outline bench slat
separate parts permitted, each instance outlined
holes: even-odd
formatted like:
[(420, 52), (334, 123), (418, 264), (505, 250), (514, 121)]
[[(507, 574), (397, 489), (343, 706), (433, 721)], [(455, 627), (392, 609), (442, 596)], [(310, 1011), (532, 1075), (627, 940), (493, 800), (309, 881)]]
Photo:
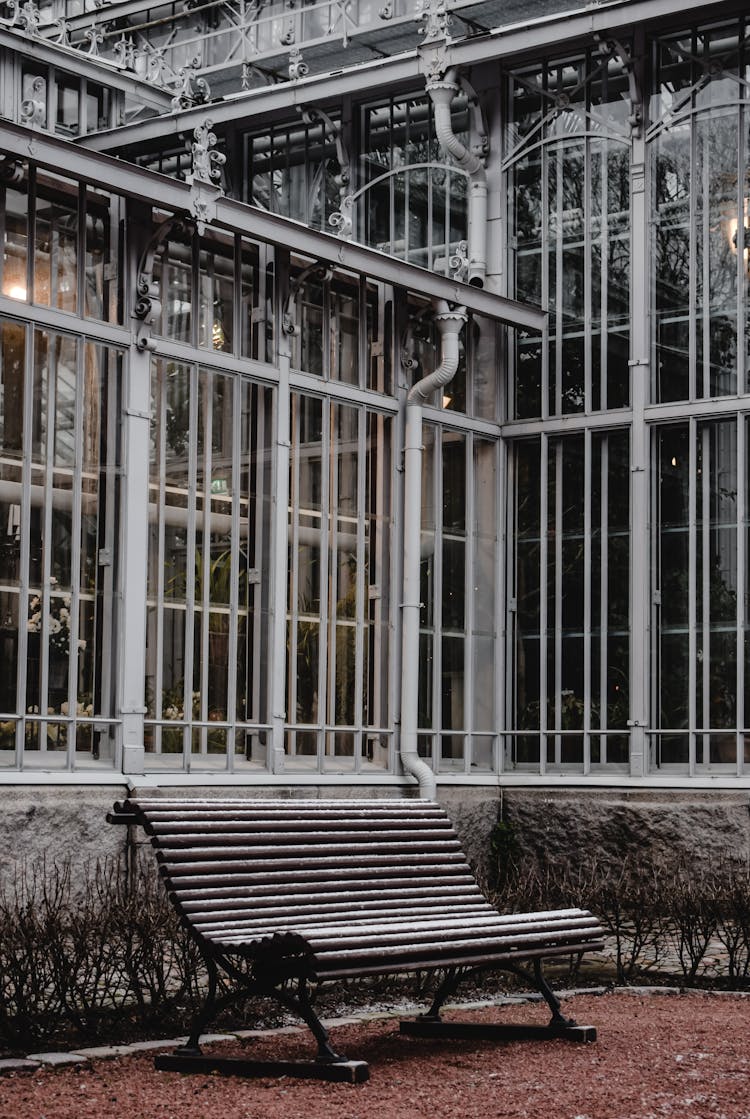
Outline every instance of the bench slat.
[[(301, 859), (307, 861), (309, 857), (327, 855), (342, 859), (342, 845), (328, 837), (315, 841), (300, 843), (298, 837), (286, 844), (272, 845), (263, 842), (263, 837), (253, 836), (251, 841), (245, 836), (234, 833), (230, 836), (216, 836), (213, 843), (204, 836), (172, 836), (159, 837), (159, 850), (173, 861), (198, 861), (204, 857), (212, 859), (236, 858), (240, 847), (245, 861), (250, 861)], [(465, 863), (465, 857), (456, 838), (433, 838), (412, 841), (396, 840), (376, 837), (363, 841), (361, 837), (358, 841), (347, 839), (345, 849), (348, 858), (368, 854), (415, 854), (454, 855), (457, 851)]]
[[(314, 849), (305, 860), (304, 869), (300, 871), (300, 859), (284, 857), (260, 859), (252, 862), (253, 877), (260, 879), (266, 874), (272, 874), (281, 885), (289, 878), (292, 882), (303, 876), (341, 874), (348, 868), (341, 867), (342, 853), (320, 854)], [(363, 871), (375, 874), (379, 869), (389, 872), (401, 869), (415, 870), (423, 867), (444, 872), (451, 864), (463, 869), (466, 865), (464, 854), (460, 851), (443, 853), (439, 864), (435, 868), (435, 856), (430, 853), (424, 854), (414, 853), (380, 855), (371, 853), (363, 854), (350, 870), (360, 875)], [(184, 852), (184, 862), (180, 853), (158, 851), (158, 860), (165, 873), (175, 876), (198, 875), (214, 872), (221, 874), (232, 872), (247, 872), (248, 861), (237, 857), (237, 851), (226, 852), (226, 858), (216, 858), (216, 852), (207, 853), (206, 858), (197, 858), (190, 852)]]

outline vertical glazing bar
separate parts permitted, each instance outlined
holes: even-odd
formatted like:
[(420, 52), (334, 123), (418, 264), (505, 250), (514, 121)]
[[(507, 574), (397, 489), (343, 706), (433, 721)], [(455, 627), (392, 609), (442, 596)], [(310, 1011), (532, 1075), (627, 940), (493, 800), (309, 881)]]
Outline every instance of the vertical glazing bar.
[[(707, 354), (705, 330), (706, 302), (706, 284), (707, 250), (710, 246), (710, 236), (708, 232), (709, 195), (705, 189), (705, 179), (708, 169), (704, 151), (703, 156), (703, 177), (700, 184), (696, 183), (698, 163), (697, 142), (697, 131), (695, 119), (690, 117), (690, 166), (693, 171), (690, 184), (689, 213), (689, 384), (688, 396), (691, 401), (697, 398), (698, 374), (697, 343), (699, 328), (701, 332), (703, 345), (703, 361), (701, 369), (702, 396), (706, 395), (705, 379), (707, 370), (705, 363)], [(701, 277), (703, 284), (703, 310), (699, 321), (697, 305), (698, 290), (699, 244), (703, 250), (703, 269)], [(698, 222), (698, 196), (700, 190), (702, 202), (701, 223)]]
[[(366, 470), (368, 413), (360, 407), (357, 419), (357, 498), (356, 555), (355, 633), (354, 758), (355, 773), (361, 772), (363, 739), (365, 648), (365, 627), (369, 619), (368, 585), (369, 565), (372, 559), (368, 553), (369, 525), (366, 532), (367, 505)], [(366, 323), (364, 317), (360, 323)]]
[(542, 433), (540, 439), (540, 551), (540, 618), (539, 629), (540, 645), (539, 668), (540, 677), (539, 688), (540, 774), (545, 775), (547, 766), (548, 660), (548, 574), (549, 540), (548, 524), (549, 508), (549, 466), (550, 440), (546, 434)]
[[(330, 634), (329, 619), (331, 609), (335, 615), (335, 596), (332, 601), (329, 592), (329, 581), (325, 574), (329, 570), (332, 562), (331, 533), (331, 522), (335, 514), (331, 481), (335, 469), (333, 452), (333, 435), (331, 419), (332, 406), (325, 399), (322, 404), (321, 443), (320, 451), (321, 467), (320, 565), (321, 578), (320, 585), (319, 631), (318, 696), (327, 697), (326, 683), (330, 661), (336, 664), (332, 654)], [(322, 761), (328, 725), (335, 725), (335, 714), (324, 700), (317, 714), (317, 771), (322, 772)]]
[(80, 620), (81, 587), (80, 583), (81, 561), (81, 531), (82, 483), (84, 438), (83, 433), (84, 397), (88, 381), (86, 370), (91, 354), (97, 373), (95, 384), (98, 392), (98, 360), (99, 348), (81, 339), (77, 347), (76, 376), (74, 411), (74, 439), (75, 447), (72, 471), (71, 549), (71, 586), (69, 620), (69, 633), (68, 712), (72, 719), (67, 728), (67, 768), (71, 771), (74, 767), (75, 759), (79, 651), (78, 641)]
[(689, 424), (689, 487), (688, 510), (688, 547), (689, 551), (688, 572), (688, 721), (689, 747), (689, 772), (691, 776), (695, 774), (696, 756), (696, 700), (697, 678), (697, 647), (696, 636), (697, 614), (696, 601), (697, 579), (697, 488), (699, 476), (697, 474), (697, 428), (695, 419), (690, 419)]
[[(592, 411), (594, 406), (592, 387), (592, 350), (593, 342), (591, 325), (592, 321), (592, 270), (591, 266), (592, 252), (592, 195), (594, 189), (592, 167), (592, 140), (587, 136), (583, 145), (584, 170), (583, 221), (583, 272), (584, 294), (583, 348), (584, 356), (584, 410), (587, 414)], [(607, 202), (604, 198), (600, 207), (600, 228), (604, 219), (603, 214)], [(588, 83), (586, 93), (587, 104), (591, 102), (590, 83)], [(603, 404), (600, 398), (599, 407)]]
[(475, 595), (473, 590), (474, 582), (477, 525), (476, 520), (476, 473), (474, 455), (474, 439), (472, 433), (467, 432), (464, 442), (466, 487), (465, 492), (465, 552), (464, 575), (464, 656), (463, 739), (464, 743), (463, 758), (463, 769), (465, 773), (470, 772), (473, 748), (473, 734), (475, 727), (474, 693), (475, 689), (474, 666)]
[(601, 438), (600, 486), (601, 500), (599, 586), (600, 610), (599, 688), (598, 700), (600, 715), (600, 744), (599, 759), (602, 766), (607, 765), (608, 755), (608, 710), (607, 704), (608, 642), (608, 610), (609, 522), (608, 518), (609, 506), (609, 436)]
[[(157, 527), (156, 584), (157, 626), (155, 650), (154, 695), (154, 709), (157, 716), (162, 716), (164, 637), (165, 608), (164, 604), (166, 560), (165, 549), (165, 514), (167, 469), (166, 464), (166, 441), (167, 385), (164, 362), (156, 359), (152, 365), (152, 373), (157, 389), (155, 399), (158, 410), (157, 420), (159, 426), (157, 470), (157, 503), (153, 506), (149, 505), (149, 511), (153, 508), (153, 516)], [(162, 728), (159, 724), (155, 729), (154, 739), (156, 752), (161, 754)]]
[[(198, 440), (197, 435), (199, 428), (199, 411), (201, 404), (199, 371), (197, 365), (190, 364), (190, 390), (188, 468), (188, 519), (186, 550), (186, 598), (185, 653), (183, 691), (183, 711), (184, 719), (182, 768), (189, 772), (192, 747), (192, 694), (195, 654), (196, 561)], [(198, 316), (193, 316), (194, 324)]]
[[(272, 534), (270, 562), (271, 579), (270, 590), (272, 635), (270, 645), (270, 694), (272, 727), (270, 768), (273, 773), (283, 772), (285, 760), (285, 740), (286, 722), (293, 723), (296, 698), (295, 673), (291, 670), (296, 661), (296, 576), (297, 538), (296, 501), (290, 502), (290, 484), (292, 497), (298, 492), (297, 477), (299, 454), (291, 455), (291, 444), (298, 446), (298, 416), (294, 415), (295, 429), (292, 435), (291, 401), (289, 388), (290, 338), (279, 329), (277, 337), (278, 355), (278, 390), (274, 430), (272, 493)], [(290, 750), (294, 732), (289, 730)], [(293, 471), (295, 480), (289, 478)]]
[(505, 769), (505, 741), (504, 732), (508, 729), (509, 711), (508, 699), (512, 694), (512, 657), (509, 653), (509, 634), (512, 634), (511, 616), (508, 609), (509, 577), (510, 572), (508, 547), (512, 545), (513, 533), (509, 531), (507, 512), (510, 502), (498, 496), (515, 493), (511, 470), (512, 462), (508, 452), (508, 443), (502, 439), (497, 442), (495, 450), (498, 482), (496, 487), (495, 506), (497, 528), (495, 562), (495, 617), (494, 621), (495, 643), (494, 685), (496, 698), (494, 743), (493, 750), (493, 768), (498, 774)]
[(605, 410), (609, 407), (608, 392), (608, 293), (609, 287), (608, 274), (609, 252), (609, 140), (605, 130), (599, 142), (601, 155), (600, 210), (600, 256), (599, 267), (600, 271), (599, 282), (600, 294), (599, 319), (600, 323), (599, 346), (600, 351), (599, 370), (600, 385), (599, 389), (600, 409)]
[[(16, 725), (16, 764), (18, 769), (23, 769), (26, 729), (28, 658), (28, 626), (26, 621), (29, 610), (29, 587), (31, 500), (31, 453), (23, 456), (21, 471), (22, 484), (21, 488), (19, 580), (18, 629), (18, 674), (16, 690), (16, 710), (25, 715)], [(22, 328), (24, 341), (23, 375), (24, 379), (23, 408), (23, 447), (32, 448), (32, 442), (34, 394), (32, 390), (33, 378), (33, 327), (27, 326)]]
[[(199, 639), (200, 650), (199, 719), (204, 722), (208, 719), (210, 646), (212, 599), (211, 575), (213, 559), (212, 522), (212, 499), (211, 490), (212, 468), (213, 398), (216, 373), (198, 368), (198, 406), (204, 414), (203, 430), (204, 434), (201, 469), (203, 497), (203, 509), (199, 512), (196, 507), (196, 529), (200, 524), (202, 553), (200, 563), (200, 570), (202, 574), (200, 590), (201, 623)], [(199, 729), (200, 753), (204, 757), (207, 753), (207, 728), (203, 726)], [(192, 685), (189, 694), (190, 705), (185, 707), (186, 722), (193, 718)], [(191, 755), (193, 751), (195, 731), (191, 730)], [(196, 499), (197, 493), (198, 477), (196, 473)], [(196, 540), (196, 555), (198, 545)]]
[[(284, 609), (288, 609), (289, 623), (289, 657), (285, 672), (288, 676), (288, 721), (295, 725), (297, 721), (297, 675), (296, 668), (298, 652), (299, 614), (299, 531), (301, 448), (302, 433), (301, 416), (301, 397), (294, 393), (292, 408), (292, 452), (290, 466), (290, 492), (287, 496), (287, 507), (284, 512), (286, 520), (283, 546), (285, 555), (289, 556), (288, 603)], [(296, 756), (296, 729), (290, 736), (290, 756)], [(279, 440), (282, 430), (279, 425)]]
[[(711, 730), (711, 684), (710, 679), (711, 657), (711, 537), (712, 531), (711, 508), (711, 480), (714, 473), (718, 476), (719, 463), (711, 455), (710, 424), (700, 424), (697, 429), (697, 437), (701, 445), (701, 474), (700, 512), (696, 520), (700, 527), (701, 553), (701, 604), (700, 633), (697, 637), (700, 643), (702, 687), (702, 703), (700, 713), (695, 722), (706, 731)], [(696, 749), (696, 761), (704, 766), (710, 762), (710, 734), (704, 733), (700, 740), (703, 749)]]
[[(564, 452), (565, 440), (558, 436), (554, 444), (555, 494), (554, 525), (554, 561), (555, 565), (554, 578), (554, 694), (555, 730), (562, 730), (562, 637), (563, 615), (563, 521)], [(559, 733), (555, 735), (554, 765), (559, 766), (561, 762), (562, 746), (562, 739)]]
[[(338, 629), (337, 620), (339, 593), (339, 482), (340, 458), (345, 452), (339, 437), (340, 430), (345, 426), (341, 403), (325, 401), (323, 405), (324, 413), (330, 415), (329, 454), (322, 454), (323, 469), (329, 480), (330, 504), (323, 508), (329, 512), (329, 552), (325, 564), (321, 554), (321, 571), (326, 573), (321, 579), (321, 618), (320, 635), (321, 663), (324, 659), (328, 670), (322, 677), (324, 684), (318, 688), (318, 694), (325, 697), (321, 718), (323, 726), (323, 757), (335, 755), (335, 730), (337, 723), (336, 700), (336, 687), (338, 643), (337, 639)], [(323, 586), (329, 588), (330, 611), (322, 610)], [(321, 548), (323, 539), (322, 518), (321, 523)], [(334, 733), (329, 735), (329, 726)]]
[(552, 147), (556, 171), (555, 212), (555, 266), (554, 289), (555, 355), (555, 404), (554, 411), (557, 416), (563, 413), (563, 383), (564, 302), (565, 278), (563, 264), (564, 226), (564, 193), (563, 189), (564, 163), (564, 144), (559, 140)]
[[(245, 540), (245, 562), (242, 576), (244, 583), (244, 606), (241, 606), (240, 585), (240, 558), (243, 552), (243, 543), (241, 535), (241, 473), (242, 435), (242, 380), (236, 376), (229, 381), (232, 400), (231, 417), (223, 416), (223, 427), (230, 424), (232, 452), (230, 470), (232, 500), (230, 514), (230, 538), (231, 558), (228, 631), (227, 686), (225, 719), (229, 725), (225, 732), (225, 767), (230, 773), (234, 770), (237, 712), (238, 637), (240, 609), (244, 610), (245, 628), (245, 643), (250, 638), (247, 631), (250, 609), (250, 596), (255, 592), (255, 584), (249, 583), (249, 540)], [(260, 481), (257, 505), (262, 505), (262, 479)], [(247, 534), (251, 531), (248, 517)], [(241, 333), (235, 329), (235, 338)], [(247, 719), (246, 711), (243, 721)]]
[(736, 506), (737, 526), (737, 554), (736, 559), (737, 581), (736, 608), (736, 711), (737, 725), (736, 748), (736, 772), (739, 777), (743, 774), (744, 766), (745, 690), (744, 685), (744, 666), (745, 662), (744, 641), (744, 619), (747, 590), (746, 571), (747, 554), (746, 539), (747, 515), (746, 511), (747, 499), (746, 476), (747, 452), (747, 417), (740, 413), (737, 418), (737, 461), (736, 466), (737, 502)]
[(586, 429), (584, 437), (584, 591), (583, 614), (583, 695), (584, 704), (583, 767), (584, 774), (589, 774), (591, 767), (591, 723), (592, 687), (592, 586), (593, 582), (591, 537), (592, 527), (592, 440), (591, 429)]

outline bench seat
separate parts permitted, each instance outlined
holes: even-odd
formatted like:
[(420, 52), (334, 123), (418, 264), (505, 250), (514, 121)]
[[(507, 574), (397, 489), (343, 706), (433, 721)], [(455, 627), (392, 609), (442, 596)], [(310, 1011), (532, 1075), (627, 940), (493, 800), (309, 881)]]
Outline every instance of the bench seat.
[[(466, 974), (495, 967), (517, 972), (522, 964), (532, 965), (531, 979), (551, 1006), (556, 1037), (567, 1023), (541, 974), (541, 960), (601, 949), (604, 939), (600, 924), (589, 912), (577, 908), (509, 915), (498, 914), (481, 893), (445, 811), (436, 804), (420, 800), (186, 799), (135, 796), (116, 805), (110, 821), (141, 825), (150, 837), (168, 894), (208, 965), (214, 1003), (216, 967), (237, 981), (250, 970), (250, 986), (289, 1005), (288, 983), (298, 982), (297, 1008), (321, 1041), (304, 989), (306, 983), (437, 969), (447, 977), (427, 1017), (438, 1024), (440, 1002)], [(187, 1048), (198, 1049), (196, 1031), (209, 1017), (204, 1011)], [(327, 1039), (318, 1058), (327, 1061)]]

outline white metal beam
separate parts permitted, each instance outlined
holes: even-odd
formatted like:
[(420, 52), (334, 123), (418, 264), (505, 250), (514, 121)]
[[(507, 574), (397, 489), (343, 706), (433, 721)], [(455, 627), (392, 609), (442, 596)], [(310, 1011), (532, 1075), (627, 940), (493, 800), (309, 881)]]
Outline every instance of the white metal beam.
[[(313, 230), (298, 222), (263, 211), (239, 201), (221, 197), (217, 200), (215, 225), (272, 243), (309, 257), (428, 297), (466, 306), (472, 312), (514, 326), (541, 331), (546, 315), (539, 309), (436, 274), (378, 251)], [(0, 150), (22, 160), (31, 159), (41, 165), (98, 185), (105, 183), (114, 191), (175, 213), (191, 213), (191, 188), (187, 183), (135, 166), (101, 153), (91, 152), (62, 139), (4, 122), (0, 126)]]

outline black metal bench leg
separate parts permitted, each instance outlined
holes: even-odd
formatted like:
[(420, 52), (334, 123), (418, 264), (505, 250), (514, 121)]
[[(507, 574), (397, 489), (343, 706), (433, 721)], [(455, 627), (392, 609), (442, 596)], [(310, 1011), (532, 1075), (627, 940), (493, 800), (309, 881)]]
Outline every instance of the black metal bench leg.
[(552, 1013), (550, 1025), (564, 1027), (575, 1027), (577, 1024), (574, 1019), (565, 1017), (561, 1012), (561, 1003), (545, 979), (543, 973), (541, 960), (537, 959), (534, 963), (534, 976), (537, 987), (547, 1003)]
[(176, 1048), (174, 1053), (187, 1056), (199, 1056), (202, 1052), (199, 1043), (199, 1039), (209, 1021), (213, 1018), (216, 1012), (216, 998), (218, 977), (216, 963), (210, 958), (206, 958), (206, 963), (208, 974), (208, 989), (203, 1005), (193, 1018), (189, 1038), (185, 1044)]
[(317, 1060), (323, 1062), (337, 1062), (346, 1061), (346, 1057), (336, 1053), (330, 1045), (328, 1033), (313, 1009), (305, 981), (301, 980), (299, 984), (296, 997), (282, 990), (274, 989), (273, 996), (285, 1006), (300, 1017), (312, 1032), (318, 1046)]

